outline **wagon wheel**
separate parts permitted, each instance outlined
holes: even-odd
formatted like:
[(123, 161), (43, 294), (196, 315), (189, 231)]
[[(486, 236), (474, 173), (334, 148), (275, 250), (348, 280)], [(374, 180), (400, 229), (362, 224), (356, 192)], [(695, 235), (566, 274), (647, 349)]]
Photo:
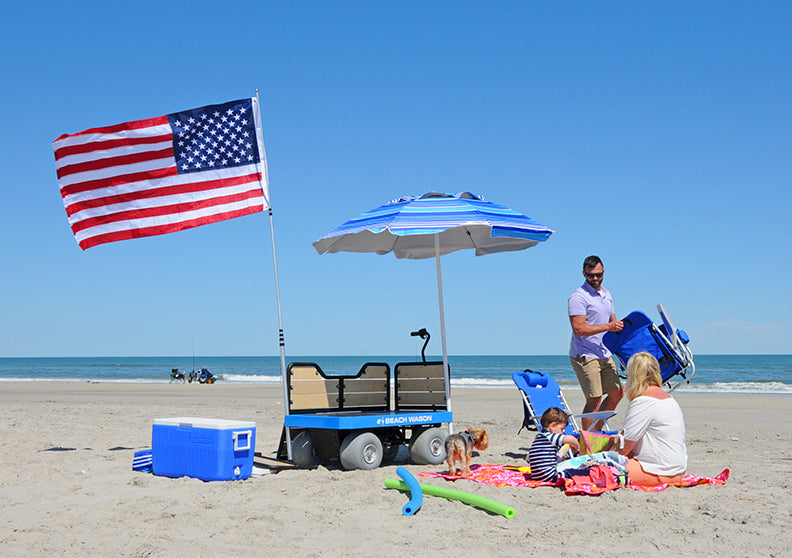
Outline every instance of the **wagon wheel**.
[(345, 438), (340, 447), (339, 453), (340, 461), (345, 470), (360, 469), (369, 470), (377, 468), (381, 464), (383, 457), (383, 448), (379, 439), (374, 433), (367, 431), (353, 431)]
[(315, 456), (312, 439), (309, 430), (304, 430), (298, 434), (292, 441), (292, 461), (301, 468), (316, 468), (318, 461)]
[(413, 462), (417, 464), (440, 464), (446, 459), (445, 443), (446, 433), (439, 428), (433, 427), (421, 430), (417, 435), (414, 434), (410, 442), (410, 456)]

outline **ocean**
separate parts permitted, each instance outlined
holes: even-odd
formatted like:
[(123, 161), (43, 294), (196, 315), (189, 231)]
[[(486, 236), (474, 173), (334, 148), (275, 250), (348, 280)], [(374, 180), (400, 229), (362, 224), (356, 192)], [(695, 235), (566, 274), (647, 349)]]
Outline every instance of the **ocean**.
[[(0, 390), (3, 381), (79, 381), (141, 383), (169, 383), (171, 368), (188, 371), (205, 366), (220, 377), (219, 382), (244, 383), (280, 383), (280, 357), (196, 357), (175, 357), (0, 358)], [(678, 391), (693, 392), (764, 394), (792, 395), (792, 355), (694, 355), (696, 371), (689, 384), (681, 386)], [(567, 356), (449, 356), (453, 387), (514, 387), (511, 378), (513, 372), (528, 368), (551, 374), (563, 388), (578, 385)], [(388, 362), (392, 368), (398, 362), (417, 362), (421, 357), (380, 356), (376, 357), (334, 356), (287, 357), (287, 362), (317, 362), (327, 374), (355, 374), (365, 361)], [(438, 355), (426, 358), (439, 361)]]

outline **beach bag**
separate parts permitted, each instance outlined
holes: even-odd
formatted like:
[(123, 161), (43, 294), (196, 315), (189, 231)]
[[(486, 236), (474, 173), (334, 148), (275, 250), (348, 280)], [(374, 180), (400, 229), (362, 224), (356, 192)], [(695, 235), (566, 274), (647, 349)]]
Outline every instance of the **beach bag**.
[(587, 431), (581, 431), (579, 440), (580, 446), (579, 454), (581, 455), (609, 451), (618, 451), (623, 444), (621, 435), (617, 434), (613, 435), (604, 433)]

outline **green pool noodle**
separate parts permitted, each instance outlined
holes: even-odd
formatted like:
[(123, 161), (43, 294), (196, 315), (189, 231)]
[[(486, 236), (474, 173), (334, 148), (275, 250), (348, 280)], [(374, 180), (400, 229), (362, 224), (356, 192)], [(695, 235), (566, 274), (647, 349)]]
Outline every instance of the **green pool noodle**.
[[(443, 487), (419, 483), (418, 484), (424, 494), (441, 497), (462, 502), (504, 517), (510, 519), (514, 517), (515, 513), (514, 509), (498, 502), (477, 495)], [(410, 489), (406, 482), (394, 479), (385, 479), (384, 483), (387, 488), (397, 489), (403, 491), (409, 491)]]

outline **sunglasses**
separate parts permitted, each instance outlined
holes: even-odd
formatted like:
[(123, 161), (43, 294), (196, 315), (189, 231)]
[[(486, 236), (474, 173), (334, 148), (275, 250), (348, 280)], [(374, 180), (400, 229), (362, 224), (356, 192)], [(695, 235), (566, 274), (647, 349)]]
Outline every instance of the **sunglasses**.
[(603, 277), (604, 273), (605, 272), (596, 273), (592, 273), (584, 272), (585, 276), (590, 279), (594, 279), (596, 278), (598, 279)]

